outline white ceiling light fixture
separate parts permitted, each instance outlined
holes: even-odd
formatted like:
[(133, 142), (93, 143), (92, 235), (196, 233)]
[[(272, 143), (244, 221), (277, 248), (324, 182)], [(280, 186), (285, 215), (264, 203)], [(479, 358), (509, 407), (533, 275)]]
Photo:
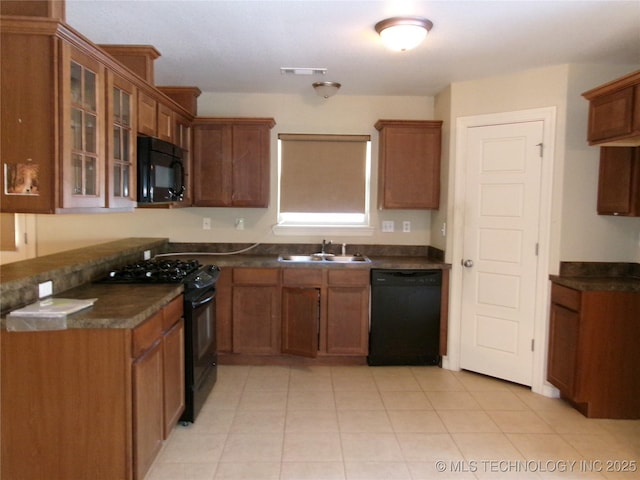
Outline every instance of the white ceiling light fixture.
[(336, 82), (330, 81), (324, 82), (316, 82), (312, 84), (313, 87), (318, 95), (324, 97), (325, 99), (330, 97), (336, 94), (341, 86), (341, 84)]
[(397, 51), (404, 51), (412, 49), (416, 47), (423, 41), (427, 34), (432, 29), (433, 24), (430, 20), (420, 17), (393, 17), (378, 22), (375, 26), (375, 30), (380, 36), (384, 44), (390, 49)]
[(320, 68), (298, 67), (281, 67), (280, 71), (282, 75), (326, 75), (327, 71), (327, 68)]

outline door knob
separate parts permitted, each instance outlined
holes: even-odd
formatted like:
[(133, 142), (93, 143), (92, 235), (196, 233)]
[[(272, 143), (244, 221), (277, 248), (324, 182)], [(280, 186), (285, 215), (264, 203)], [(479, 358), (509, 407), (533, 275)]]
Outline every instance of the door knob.
[(461, 263), (464, 267), (469, 268), (473, 266), (473, 260), (469, 259), (461, 261)]

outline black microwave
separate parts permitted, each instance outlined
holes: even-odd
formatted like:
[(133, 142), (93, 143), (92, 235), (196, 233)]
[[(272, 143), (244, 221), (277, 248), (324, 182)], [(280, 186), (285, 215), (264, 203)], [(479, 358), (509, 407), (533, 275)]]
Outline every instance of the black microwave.
[(138, 203), (163, 203), (179, 201), (183, 199), (185, 191), (185, 176), (182, 149), (168, 142), (156, 138), (139, 136), (137, 140), (137, 165)]

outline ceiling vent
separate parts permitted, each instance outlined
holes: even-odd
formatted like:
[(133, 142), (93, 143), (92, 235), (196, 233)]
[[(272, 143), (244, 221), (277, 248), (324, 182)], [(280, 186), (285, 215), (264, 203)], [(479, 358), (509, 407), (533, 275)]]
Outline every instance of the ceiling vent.
[(282, 75), (326, 75), (327, 71), (327, 68), (314, 68), (292, 67), (281, 67), (280, 71)]

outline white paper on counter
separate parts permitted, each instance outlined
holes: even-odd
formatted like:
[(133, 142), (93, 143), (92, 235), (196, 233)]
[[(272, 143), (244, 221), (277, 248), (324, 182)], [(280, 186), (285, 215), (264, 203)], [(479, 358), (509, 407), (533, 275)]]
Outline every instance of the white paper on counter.
[(8, 317), (16, 316), (19, 317), (44, 317), (49, 318), (53, 317), (64, 316), (92, 306), (98, 298), (84, 299), (49, 298), (34, 303), (8, 313)]

